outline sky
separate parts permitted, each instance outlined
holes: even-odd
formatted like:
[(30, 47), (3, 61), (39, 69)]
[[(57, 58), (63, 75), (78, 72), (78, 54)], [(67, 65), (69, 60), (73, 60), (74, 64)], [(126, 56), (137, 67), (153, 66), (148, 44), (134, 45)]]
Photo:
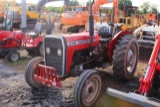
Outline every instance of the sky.
[[(152, 4), (156, 4), (159, 5), (159, 11), (160, 9), (160, 0), (132, 0), (133, 6), (139, 6), (144, 2), (148, 1)], [(55, 2), (49, 4), (56, 7), (63, 6), (63, 1), (58, 1), (60, 2)], [(36, 3), (40, 0), (25, 0), (29, 3)], [(87, 0), (77, 0), (80, 1), (89, 1)], [(21, 0), (16, 0), (17, 2), (21, 2)]]

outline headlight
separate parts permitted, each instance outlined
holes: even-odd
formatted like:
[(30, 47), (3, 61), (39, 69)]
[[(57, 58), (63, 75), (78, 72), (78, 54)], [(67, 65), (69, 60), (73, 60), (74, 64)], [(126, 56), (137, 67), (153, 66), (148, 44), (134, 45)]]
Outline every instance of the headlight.
[(46, 49), (46, 53), (49, 54), (50, 54), (50, 48), (48, 46)]
[(60, 49), (57, 50), (57, 55), (60, 56), (62, 55), (62, 50)]

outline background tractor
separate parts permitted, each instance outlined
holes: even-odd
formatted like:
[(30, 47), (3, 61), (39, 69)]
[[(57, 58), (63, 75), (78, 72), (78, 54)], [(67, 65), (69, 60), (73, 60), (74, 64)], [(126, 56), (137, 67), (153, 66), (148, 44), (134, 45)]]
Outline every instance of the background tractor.
[(60, 87), (62, 86), (61, 81), (66, 78), (70, 76), (77, 76), (81, 75), (75, 87), (74, 96), (75, 104), (78, 106), (92, 106), (97, 99), (101, 89), (101, 78), (99, 73), (93, 68), (97, 67), (106, 68), (113, 65), (113, 74), (118, 78), (116, 79), (123, 82), (129, 80), (133, 77), (136, 69), (138, 58), (138, 43), (136, 39), (131, 32), (127, 31), (123, 25), (124, 24), (111, 23), (107, 26), (101, 27), (98, 33), (94, 32), (94, 19), (92, 13), (92, 7), (94, 1), (90, 7), (89, 26), (89, 32), (84, 32), (77, 34), (68, 34), (59, 36), (53, 35), (46, 35), (44, 38), (44, 57), (36, 57), (31, 60), (26, 67), (25, 72), (25, 81), (31, 88), (36, 89), (43, 87), (44, 85), (49, 86)]
[[(16, 19), (17, 17), (19, 12), (17, 11), (13, 11), (9, 10), (7, 13), (7, 19), (4, 23), (4, 24), (5, 25), (0, 27), (4, 29), (2, 30), (0, 30), (0, 56), (3, 57), (7, 57), (9, 61), (13, 62), (17, 61), (20, 57), (18, 50), (26, 49), (30, 54), (41, 55), (43, 56), (43, 43), (44, 35), (47, 34), (51, 34), (52, 32), (53, 26), (54, 28), (53, 24), (50, 19), (50, 15), (48, 14), (43, 14), (41, 15), (46, 15), (46, 16), (48, 20), (44, 22), (43, 21), (40, 13), (39, 15), (33, 32), (26, 32), (26, 29), (22, 31), (23, 30), (13, 30), (14, 28), (13, 23), (15, 18)], [(22, 18), (26, 23), (28, 21), (26, 20), (25, 20)], [(26, 7), (25, 9), (22, 10), (26, 10)]]

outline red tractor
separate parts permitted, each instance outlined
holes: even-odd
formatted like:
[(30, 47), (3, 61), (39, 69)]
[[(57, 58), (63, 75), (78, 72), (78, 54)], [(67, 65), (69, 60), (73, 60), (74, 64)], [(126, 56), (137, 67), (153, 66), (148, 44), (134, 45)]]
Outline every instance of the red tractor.
[(74, 96), (76, 106), (92, 106), (97, 99), (101, 89), (101, 78), (99, 73), (93, 68), (97, 67), (106, 68), (113, 65), (113, 73), (119, 81), (125, 81), (133, 78), (136, 69), (138, 58), (138, 50), (139, 50), (137, 41), (135, 37), (130, 32), (126, 30), (123, 24), (117, 23), (111, 23), (107, 26), (101, 27), (98, 33), (94, 32), (94, 21), (92, 13), (92, 8), (93, 2), (90, 8), (89, 25), (89, 32), (84, 32), (77, 34), (68, 34), (60, 36), (50, 35), (46, 35), (44, 39), (44, 57), (36, 57), (31, 60), (27, 66), (25, 70), (25, 80), (31, 88), (36, 89), (40, 88), (46, 85), (47, 86), (62, 87), (61, 80), (62, 80), (71, 76), (78, 76), (82, 73), (76, 86)]
[(13, 23), (17, 20), (19, 20), (20, 16), (17, 13), (17, 11), (8, 10), (6, 15), (6, 19), (0, 27), (0, 57), (5, 57), (7, 55), (8, 60), (13, 62), (18, 60), (19, 58), (19, 53), (16, 51), (19, 50), (23, 47), (24, 43), (24, 40), (25, 36), (23, 32), (21, 31), (13, 31), (13, 25), (14, 27)]
[[(45, 30), (47, 34), (51, 34), (51, 32), (53, 28), (53, 24), (54, 23), (50, 22), (50, 18), (48, 18), (48, 23), (42, 23), (41, 21), (40, 14), (37, 20), (37, 22), (34, 29), (34, 32), (27, 33), (20, 30), (13, 31), (13, 21), (12, 19), (11, 21), (7, 19), (0, 28), (4, 30), (0, 30), (0, 57), (6, 57), (6, 54), (9, 61), (13, 62), (17, 61), (20, 57), (20, 56), (17, 50), (19, 50), (26, 49), (29, 53), (34, 54), (38, 54), (42, 55), (43, 49), (43, 40), (45, 33), (44, 35), (42, 34), (43, 30)], [(11, 18), (12, 17), (13, 20), (16, 17), (18, 17), (18, 15), (14, 14), (17, 12), (9, 10), (11, 11), (8, 12)], [(48, 17), (50, 17), (49, 15)]]

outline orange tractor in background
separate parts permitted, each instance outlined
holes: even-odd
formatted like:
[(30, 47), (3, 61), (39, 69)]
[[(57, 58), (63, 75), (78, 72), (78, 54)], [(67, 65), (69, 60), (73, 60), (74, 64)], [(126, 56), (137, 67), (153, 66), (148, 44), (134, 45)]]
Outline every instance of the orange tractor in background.
[[(61, 22), (60, 31), (61, 29), (63, 33), (71, 32), (72, 33), (80, 32), (84, 30), (85, 29), (85, 25), (88, 21), (89, 13), (89, 7), (87, 6), (64, 6), (63, 8), (63, 12)], [(95, 13), (94, 15), (94, 20), (97, 21), (98, 21), (98, 17)]]
[[(81, 32), (85, 29), (86, 24), (88, 23), (89, 11), (89, 6), (64, 6), (64, 11), (62, 15), (60, 30), (61, 28), (63, 33), (70, 32), (72, 33)], [(98, 0), (93, 4), (93, 8), (92, 12), (94, 17), (94, 21), (97, 22), (99, 22), (100, 21), (100, 17), (98, 16), (99, 12), (99, 7), (103, 4), (112, 2), (113, 1), (102, 0)], [(118, 10), (119, 12), (118, 7), (115, 8), (114, 17), (114, 22), (115, 22), (119, 21), (117, 20)], [(118, 2), (114, 2), (112, 3), (116, 6), (118, 6)]]

